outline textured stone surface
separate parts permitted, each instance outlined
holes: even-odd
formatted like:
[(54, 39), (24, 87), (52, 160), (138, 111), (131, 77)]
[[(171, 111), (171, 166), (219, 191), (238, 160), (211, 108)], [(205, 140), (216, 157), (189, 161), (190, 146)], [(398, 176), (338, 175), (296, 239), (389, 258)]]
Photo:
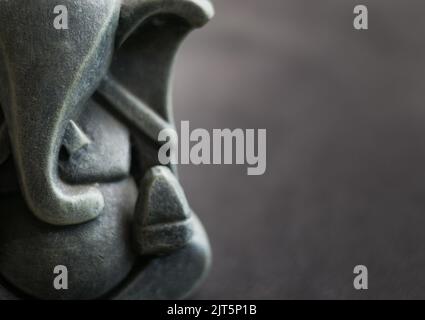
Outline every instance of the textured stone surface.
[(139, 198), (136, 204), (133, 227), (135, 243), (140, 254), (163, 254), (170, 253), (186, 245), (190, 240), (194, 234), (192, 213), (183, 190), (176, 178), (169, 168), (162, 166), (155, 166), (146, 173), (140, 185), (141, 186)]
[(90, 140), (90, 143), (76, 152), (65, 157), (59, 164), (63, 178), (71, 183), (85, 183), (106, 182), (119, 180), (127, 177), (130, 173), (130, 141), (129, 130), (109, 113), (102, 108), (91, 98), (85, 107), (86, 111), (80, 118), (77, 123)]
[[(54, 227), (39, 221), (27, 210), (21, 197), (0, 198), (0, 273), (8, 282), (30, 296), (46, 299), (89, 299), (98, 298), (112, 289), (125, 278), (133, 266), (136, 254), (132, 252), (130, 239), (131, 221), (136, 199), (136, 189), (134, 183), (130, 180), (119, 183), (99, 186), (106, 200), (105, 212), (95, 220), (78, 226)], [(69, 273), (69, 290), (56, 290), (53, 286), (54, 275), (53, 270), (56, 265), (66, 265)]]
[(107, 70), (113, 52), (114, 34), (118, 23), (121, 1), (115, 0), (86, 1), (82, 0), (64, 0), (61, 4), (67, 7), (70, 21), (78, 21), (78, 26), (59, 33), (52, 25), (54, 3), (48, 0), (31, 1), (31, 5), (22, 0), (10, 1), (1, 0), (0, 5), (0, 36), (1, 40), (0, 57), (0, 102), (6, 121), (18, 174), (22, 187), (22, 192), (29, 207), (38, 218), (50, 224), (61, 225), (77, 224), (96, 218), (101, 212), (104, 206), (102, 195), (95, 185), (76, 184), (72, 185), (64, 183), (58, 174), (57, 165), (60, 147), (69, 122), (79, 116), (84, 108), (86, 99), (92, 95)]
[(198, 218), (194, 214), (193, 219), (193, 224), (194, 236), (186, 246), (171, 253), (152, 260), (149, 264), (145, 264), (143, 269), (139, 272), (133, 274), (124, 282), (123, 286), (119, 288), (118, 293), (115, 293), (110, 297), (118, 300), (125, 299), (180, 299), (189, 297), (199, 286), (204, 280), (210, 269), (211, 261), (211, 255), (209, 241), (204, 229)]
[[(200, 223), (192, 213), (177, 178), (167, 167), (149, 169), (157, 164), (158, 130), (172, 126), (170, 83), (172, 64), (179, 45), (189, 31), (206, 23), (213, 14), (211, 3), (205, 0), (101, 0), (97, 1), (71, 0), (61, 1), (68, 10), (70, 29), (58, 31), (52, 26), (54, 2), (42, 0), (28, 2), (0, 0), (0, 165), (0, 298), (87, 299), (106, 297), (133, 298), (180, 298), (186, 296), (203, 278), (209, 266), (210, 254), (208, 240)], [(60, 265), (68, 269), (68, 290), (58, 290), (53, 286), (54, 268)], [(143, 89), (143, 94), (133, 93), (126, 80)], [(140, 205), (135, 211), (136, 197)], [(143, 221), (135, 226), (133, 220)]]

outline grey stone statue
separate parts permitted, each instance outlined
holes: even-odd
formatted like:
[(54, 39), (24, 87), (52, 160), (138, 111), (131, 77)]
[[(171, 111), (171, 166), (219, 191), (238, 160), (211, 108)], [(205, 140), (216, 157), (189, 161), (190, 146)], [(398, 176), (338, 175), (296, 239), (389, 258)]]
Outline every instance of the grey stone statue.
[[(210, 263), (210, 251), (207, 237), (200, 222), (188, 204), (173, 167), (161, 166), (158, 161), (158, 132), (164, 128), (173, 127), (170, 97), (170, 78), (173, 59), (180, 43), (191, 30), (205, 24), (213, 16), (213, 7), (207, 0), (0, 0), (0, 299), (150, 299), (185, 298), (204, 277)], [(57, 30), (53, 25), (56, 5), (66, 6), (69, 17), (68, 29)], [(68, 273), (68, 288), (59, 290), (54, 287), (54, 266), (66, 266)]]

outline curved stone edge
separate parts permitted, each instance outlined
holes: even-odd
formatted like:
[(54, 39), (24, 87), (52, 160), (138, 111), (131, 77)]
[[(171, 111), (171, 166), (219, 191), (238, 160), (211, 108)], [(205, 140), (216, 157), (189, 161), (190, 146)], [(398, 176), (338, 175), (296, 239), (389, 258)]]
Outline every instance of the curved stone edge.
[(178, 250), (170, 255), (154, 258), (144, 266), (143, 270), (138, 270), (135, 276), (127, 280), (120, 290), (110, 298), (116, 300), (153, 300), (184, 299), (191, 295), (199, 286), (205, 278), (209, 270), (211, 263), (211, 250), (208, 238), (203, 226), (197, 217), (193, 214), (194, 222), (194, 236), (190, 242), (183, 248)]
[[(120, 300), (154, 300), (183, 299), (189, 297), (199, 286), (204, 280), (210, 268), (212, 258), (210, 246), (208, 238), (203, 226), (195, 214), (193, 215), (195, 232), (193, 238), (187, 246), (169, 255), (155, 258), (133, 273), (136, 274), (129, 278), (122, 284), (120, 289), (107, 299)], [(9, 290), (0, 278), (0, 300), (20, 300), (26, 298), (16, 295)]]

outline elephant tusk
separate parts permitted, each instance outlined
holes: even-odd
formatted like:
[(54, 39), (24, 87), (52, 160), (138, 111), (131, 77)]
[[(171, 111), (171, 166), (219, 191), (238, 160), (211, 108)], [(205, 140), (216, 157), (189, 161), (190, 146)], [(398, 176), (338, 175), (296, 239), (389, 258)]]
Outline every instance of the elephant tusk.
[(171, 129), (172, 125), (160, 116), (148, 106), (135, 96), (111, 76), (107, 74), (98, 89), (98, 93), (110, 103), (113, 108), (121, 114), (131, 123), (153, 140), (158, 142), (158, 136), (161, 131), (165, 129)]
[(77, 152), (91, 143), (91, 141), (87, 136), (77, 125), (74, 121), (70, 120), (67, 129), (66, 129), (64, 138), (63, 143), (64, 146), (67, 150), (70, 155), (71, 155)]

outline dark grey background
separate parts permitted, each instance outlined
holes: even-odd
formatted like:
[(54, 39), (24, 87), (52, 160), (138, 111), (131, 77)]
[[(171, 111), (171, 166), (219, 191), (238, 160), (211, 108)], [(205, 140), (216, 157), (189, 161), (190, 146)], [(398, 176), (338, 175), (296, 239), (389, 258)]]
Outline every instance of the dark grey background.
[[(191, 35), (181, 50), (176, 67), (174, 96), (177, 121), (190, 119), (192, 128), (266, 128), (268, 132), (267, 174), (259, 177), (247, 176), (245, 166), (180, 166), (180, 172), (189, 200), (205, 224), (210, 236), (214, 254), (214, 263), (209, 277), (194, 298), (240, 299), (355, 298), (425, 298), (425, 2), (417, 0), (352, 1), (348, 0), (216, 0), (216, 18), (206, 28)], [(361, 33), (353, 29), (353, 9), (356, 4), (367, 4), (369, 9), (369, 30)], [(353, 289), (353, 267), (364, 263), (369, 269), (369, 291), (358, 292)]]

